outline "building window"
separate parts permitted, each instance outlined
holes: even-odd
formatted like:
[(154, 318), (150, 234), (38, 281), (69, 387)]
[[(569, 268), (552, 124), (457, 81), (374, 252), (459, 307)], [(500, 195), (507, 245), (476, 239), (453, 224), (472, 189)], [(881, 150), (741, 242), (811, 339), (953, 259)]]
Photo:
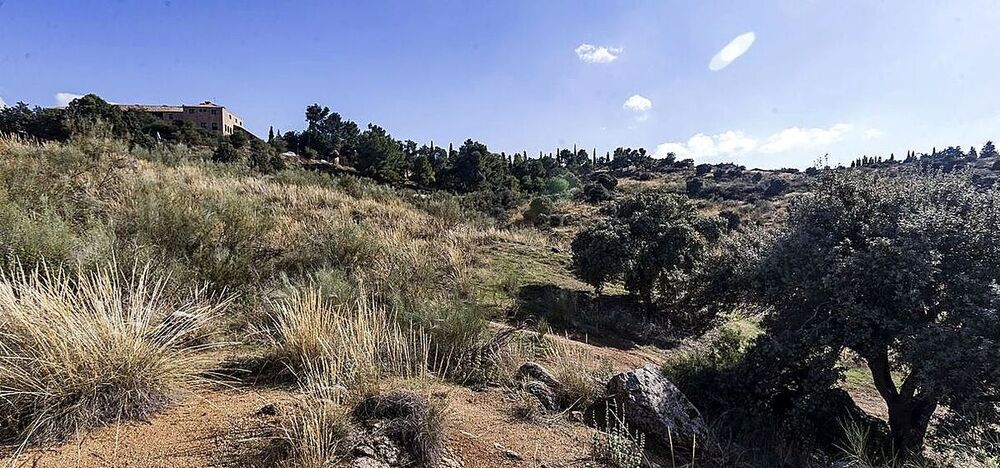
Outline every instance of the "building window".
[(218, 129), (218, 125), (215, 123), (212, 124), (212, 129), (213, 131), (217, 131)]
[(189, 113), (193, 113), (196, 111), (193, 109), (188, 109), (187, 113), (188, 112)]
[(201, 122), (200, 125), (202, 128), (206, 128), (207, 130), (207, 124), (205, 122)]

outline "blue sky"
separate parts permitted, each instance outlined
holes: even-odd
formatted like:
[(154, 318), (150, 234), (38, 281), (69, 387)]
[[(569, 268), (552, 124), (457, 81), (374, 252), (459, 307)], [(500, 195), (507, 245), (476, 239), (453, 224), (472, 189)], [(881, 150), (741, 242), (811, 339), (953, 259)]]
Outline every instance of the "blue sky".
[[(254, 133), (265, 135), (269, 125), (282, 130), (303, 128), (303, 107), (316, 101), (363, 125), (373, 121), (389, 129), (396, 138), (446, 144), (474, 137), (497, 151), (548, 151), (577, 144), (603, 153), (617, 146), (645, 147), (651, 151), (674, 151), (701, 161), (735, 161), (754, 167), (806, 166), (828, 152), (832, 161), (957, 144), (976, 145), (1000, 137), (1000, 7), (996, 1), (783, 0), (746, 2), (640, 1), (366, 1), (362, 2), (234, 1), (87, 1), (0, 0), (0, 100), (55, 106), (57, 93), (82, 94), (93, 92), (119, 103), (195, 103), (209, 98), (234, 110)], [(710, 68), (710, 61), (731, 41), (752, 32), (752, 45), (740, 56)]]

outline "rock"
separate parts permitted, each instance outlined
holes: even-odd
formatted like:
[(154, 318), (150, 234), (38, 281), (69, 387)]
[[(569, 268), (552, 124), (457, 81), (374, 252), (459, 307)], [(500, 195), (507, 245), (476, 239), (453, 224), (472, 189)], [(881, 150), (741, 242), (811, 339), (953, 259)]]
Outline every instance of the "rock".
[(554, 410), (558, 409), (557, 397), (552, 388), (542, 382), (535, 380), (529, 380), (524, 385), (524, 390), (531, 395), (534, 396), (545, 410)]
[(368, 457), (359, 457), (351, 461), (348, 468), (388, 468), (391, 466), (386, 463), (376, 459)]
[(377, 455), (374, 448), (370, 445), (365, 444), (361, 444), (354, 447), (352, 451), (352, 455), (359, 457), (368, 457), (372, 458)]
[(277, 416), (279, 412), (276, 404), (272, 403), (268, 403), (257, 410), (255, 414), (257, 416)]
[(508, 448), (498, 443), (494, 443), (494, 447), (505, 457), (511, 460), (522, 460), (523, 458), (519, 453)]
[(700, 444), (704, 440), (709, 432), (699, 412), (680, 390), (662, 374), (658, 367), (652, 364), (619, 374), (611, 378), (607, 385), (608, 404), (631, 428), (641, 431), (647, 435), (648, 440), (654, 441), (665, 447), (670, 445), (669, 433), (675, 445), (680, 441), (689, 441), (696, 436)]
[(571, 411), (569, 414), (569, 418), (571, 421), (578, 422), (584, 422), (585, 420), (585, 416), (583, 412), (581, 411)]
[(517, 376), (520, 378), (530, 378), (541, 382), (553, 389), (560, 388), (562, 385), (550, 372), (541, 365), (537, 363), (528, 361), (524, 363), (517, 371)]

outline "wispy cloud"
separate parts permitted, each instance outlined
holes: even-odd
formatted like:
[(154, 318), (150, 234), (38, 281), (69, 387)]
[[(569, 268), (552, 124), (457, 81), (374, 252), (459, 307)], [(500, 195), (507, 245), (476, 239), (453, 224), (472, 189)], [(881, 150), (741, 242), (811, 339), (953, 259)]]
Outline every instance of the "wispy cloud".
[(826, 129), (820, 128), (805, 128), (795, 127), (787, 128), (770, 136), (767, 140), (758, 150), (762, 153), (776, 153), (788, 151), (793, 149), (808, 148), (827, 145), (840, 140), (852, 129), (852, 125), (845, 123), (838, 123)]
[(66, 107), (73, 100), (78, 98), (83, 97), (83, 95), (63, 92), (55, 93), (55, 107)]
[(3, 108), (7, 106), (7, 105), (3, 99), (4, 98), (0, 97), (0, 108)]
[(758, 146), (756, 140), (748, 136), (744, 132), (731, 130), (715, 135), (707, 135), (699, 133), (691, 137), (685, 142), (671, 142), (658, 145), (654, 153), (654, 157), (664, 157), (669, 153), (673, 153), (680, 158), (690, 158), (698, 160), (704, 160), (718, 158), (737, 157), (752, 151)]
[(646, 97), (636, 94), (629, 97), (623, 104), (624, 109), (635, 112), (645, 112), (651, 109), (652, 105), (652, 101)]
[(597, 46), (590, 44), (584, 43), (575, 48), (575, 53), (581, 61), (588, 63), (609, 63), (615, 61), (622, 52), (622, 48), (603, 46)]
[(713, 71), (721, 70), (748, 51), (755, 41), (755, 32), (748, 32), (738, 36), (731, 41), (712, 57), (709, 64), (709, 69)]

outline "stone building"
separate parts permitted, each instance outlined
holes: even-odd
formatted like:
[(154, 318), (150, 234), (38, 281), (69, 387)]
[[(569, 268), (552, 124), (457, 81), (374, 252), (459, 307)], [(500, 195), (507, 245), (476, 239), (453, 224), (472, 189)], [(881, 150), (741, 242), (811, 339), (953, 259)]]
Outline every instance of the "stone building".
[(155, 117), (169, 122), (180, 121), (190, 122), (199, 127), (210, 132), (226, 136), (231, 135), (236, 128), (245, 129), (242, 119), (231, 112), (223, 106), (207, 101), (194, 105), (120, 105), (121, 109), (143, 111)]

